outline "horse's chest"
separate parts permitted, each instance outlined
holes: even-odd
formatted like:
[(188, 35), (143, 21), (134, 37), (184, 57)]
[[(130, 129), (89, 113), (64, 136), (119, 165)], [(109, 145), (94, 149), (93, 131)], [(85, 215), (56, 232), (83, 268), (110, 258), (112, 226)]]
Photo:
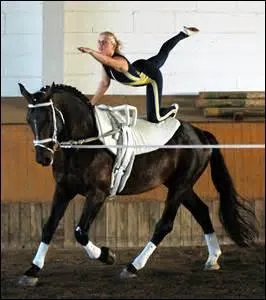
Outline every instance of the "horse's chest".
[(85, 186), (92, 185), (96, 185), (100, 184), (101, 186), (110, 185), (112, 165), (110, 160), (102, 159), (88, 160), (84, 159), (82, 161), (80, 156), (78, 160), (74, 159), (69, 161), (68, 164), (64, 163), (64, 168), (60, 168), (60, 171), (56, 172), (56, 179), (57, 183), (63, 183), (68, 185), (68, 187), (78, 187), (83, 190)]
[(76, 172), (70, 171), (70, 170), (67, 172), (63, 172), (65, 173), (60, 172), (56, 174), (56, 178), (55, 178), (57, 183), (60, 184), (65, 184), (69, 187), (74, 186), (72, 185), (82, 184), (82, 176)]

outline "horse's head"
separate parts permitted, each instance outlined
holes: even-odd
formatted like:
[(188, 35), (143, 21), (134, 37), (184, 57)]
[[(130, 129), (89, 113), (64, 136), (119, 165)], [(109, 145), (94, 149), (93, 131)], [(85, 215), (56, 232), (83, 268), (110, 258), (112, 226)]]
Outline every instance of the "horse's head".
[(64, 120), (62, 114), (54, 105), (52, 98), (54, 91), (55, 86), (53, 82), (52, 86), (45, 92), (39, 91), (33, 94), (29, 93), (23, 85), (19, 83), (21, 93), (28, 102), (27, 121), (31, 128), (34, 136), (33, 142), (36, 148), (36, 161), (44, 166), (50, 166), (53, 162), (53, 158), (55, 149), (58, 144), (57, 138), (59, 133), (62, 129)]

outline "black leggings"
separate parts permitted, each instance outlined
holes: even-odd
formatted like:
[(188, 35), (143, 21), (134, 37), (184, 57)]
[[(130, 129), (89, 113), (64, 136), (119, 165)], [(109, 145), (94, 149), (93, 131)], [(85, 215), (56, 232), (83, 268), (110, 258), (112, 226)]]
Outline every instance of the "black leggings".
[(159, 69), (165, 62), (170, 52), (175, 46), (178, 42), (189, 36), (183, 32), (181, 32), (175, 36), (164, 43), (160, 49), (158, 54), (146, 60), (142, 59), (134, 62), (132, 64), (138, 71), (142, 72), (152, 79), (152, 83), (148, 84), (146, 90), (146, 100), (147, 116), (147, 120), (154, 123), (157, 123), (166, 119), (170, 115), (175, 113), (175, 108), (171, 107), (167, 108), (161, 108), (161, 103), (163, 83), (163, 78), (160, 70)]

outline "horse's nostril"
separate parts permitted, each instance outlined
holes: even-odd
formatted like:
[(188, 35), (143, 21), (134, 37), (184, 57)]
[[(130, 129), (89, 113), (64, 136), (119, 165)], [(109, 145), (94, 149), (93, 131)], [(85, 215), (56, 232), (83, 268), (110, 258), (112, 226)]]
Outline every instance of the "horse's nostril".
[(37, 159), (36, 159), (39, 164), (45, 165), (49, 165), (51, 162), (52, 160), (53, 159), (47, 156), (45, 157), (38, 156)]
[(50, 164), (51, 160), (49, 157), (46, 157), (44, 161), (45, 161), (45, 164)]

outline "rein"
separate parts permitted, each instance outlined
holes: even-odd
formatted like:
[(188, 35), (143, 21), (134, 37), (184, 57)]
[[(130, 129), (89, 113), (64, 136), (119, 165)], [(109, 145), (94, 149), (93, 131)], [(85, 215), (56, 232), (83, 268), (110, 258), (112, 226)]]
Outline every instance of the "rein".
[[(88, 143), (93, 141), (98, 140), (107, 136), (115, 134), (118, 131), (116, 130), (111, 130), (102, 135), (100, 135), (96, 137), (89, 137), (91, 138), (76, 140), (78, 141), (72, 140), (68, 141), (59, 143), (60, 147), (63, 148), (79, 148), (78, 145), (83, 145), (84, 143)], [(87, 148), (86, 147), (85, 145), (83, 148)], [(87, 147), (88, 148), (90, 148), (90, 146)]]

